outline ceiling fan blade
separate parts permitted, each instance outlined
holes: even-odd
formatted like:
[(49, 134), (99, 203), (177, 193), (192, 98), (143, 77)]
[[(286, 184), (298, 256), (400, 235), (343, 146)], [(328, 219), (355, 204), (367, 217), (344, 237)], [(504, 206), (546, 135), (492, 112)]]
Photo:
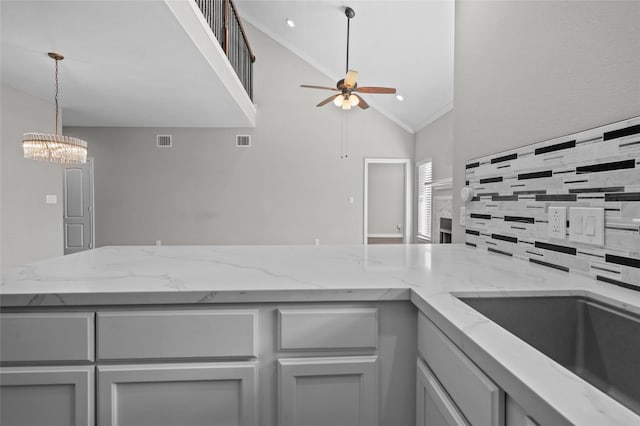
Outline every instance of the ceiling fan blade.
[(345, 78), (343, 83), (346, 88), (354, 88), (356, 84), (356, 81), (358, 76), (358, 72), (354, 70), (349, 70)]
[(338, 91), (338, 89), (336, 88), (328, 87), (324, 86), (308, 85), (303, 85), (305, 84), (299, 86), (305, 88), (323, 89), (327, 90)]
[(395, 88), (383, 87), (356, 87), (355, 91), (363, 93), (384, 94), (393, 94), (397, 93)]
[(319, 107), (323, 106), (326, 104), (333, 101), (336, 97), (338, 95), (333, 95), (328, 98), (322, 101), (315, 106)]
[(359, 95), (358, 94), (359, 101), (358, 105), (362, 110), (369, 108), (369, 104)]

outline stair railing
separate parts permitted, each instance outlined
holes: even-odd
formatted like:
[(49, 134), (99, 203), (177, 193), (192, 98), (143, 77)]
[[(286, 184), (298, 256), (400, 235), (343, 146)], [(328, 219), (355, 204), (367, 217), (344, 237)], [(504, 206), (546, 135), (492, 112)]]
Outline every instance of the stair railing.
[(195, 0), (232, 66), (239, 78), (250, 98), (253, 99), (253, 64), (256, 58), (253, 53), (238, 14), (233, 0)]

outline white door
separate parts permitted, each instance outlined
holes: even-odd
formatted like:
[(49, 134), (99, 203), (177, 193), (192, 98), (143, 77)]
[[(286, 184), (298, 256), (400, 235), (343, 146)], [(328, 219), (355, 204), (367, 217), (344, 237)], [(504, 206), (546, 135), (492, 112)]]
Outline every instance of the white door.
[(64, 255), (94, 248), (94, 240), (93, 177), (93, 158), (89, 157), (85, 164), (72, 166), (64, 168), (63, 191), (64, 202), (63, 213), (64, 245)]

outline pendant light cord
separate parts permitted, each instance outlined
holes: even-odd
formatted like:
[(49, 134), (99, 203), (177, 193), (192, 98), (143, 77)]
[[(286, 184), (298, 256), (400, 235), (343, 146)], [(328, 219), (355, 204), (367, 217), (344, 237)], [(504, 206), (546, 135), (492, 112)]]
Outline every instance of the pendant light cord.
[(55, 122), (56, 135), (59, 135), (58, 127), (59, 119), (59, 110), (58, 91), (58, 87), (59, 83), (58, 78), (58, 59), (55, 59), (55, 104), (56, 112), (55, 110), (56, 124)]

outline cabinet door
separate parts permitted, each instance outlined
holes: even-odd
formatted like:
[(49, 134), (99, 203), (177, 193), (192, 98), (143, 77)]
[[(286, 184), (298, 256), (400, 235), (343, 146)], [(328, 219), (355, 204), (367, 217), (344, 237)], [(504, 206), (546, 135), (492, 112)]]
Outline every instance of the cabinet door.
[(178, 425), (201, 426), (221, 425), (230, 426), (250, 426), (257, 425), (257, 384), (255, 363), (245, 362), (235, 363), (202, 363), (98, 366), (98, 425), (103, 426), (172, 426)]
[(365, 356), (361, 357), (339, 357), (279, 359), (279, 425), (284, 426), (376, 426), (378, 417), (377, 356)]
[(532, 417), (530, 417), (520, 405), (507, 394), (506, 401), (506, 426), (540, 426)]
[(499, 387), (481, 370), (429, 319), (421, 312), (418, 316), (418, 353), (424, 360), (453, 401), (469, 422), (475, 425), (498, 426), (504, 426), (504, 391)]
[(71, 367), (61, 366), (59, 367), (18, 367), (0, 368), (0, 425), (8, 426), (81, 426), (94, 424), (94, 366), (77, 366)]
[(417, 364), (417, 394), (416, 405), (417, 409), (416, 426), (468, 426), (469, 424), (441, 385), (431, 371), (422, 360), (418, 359)]

